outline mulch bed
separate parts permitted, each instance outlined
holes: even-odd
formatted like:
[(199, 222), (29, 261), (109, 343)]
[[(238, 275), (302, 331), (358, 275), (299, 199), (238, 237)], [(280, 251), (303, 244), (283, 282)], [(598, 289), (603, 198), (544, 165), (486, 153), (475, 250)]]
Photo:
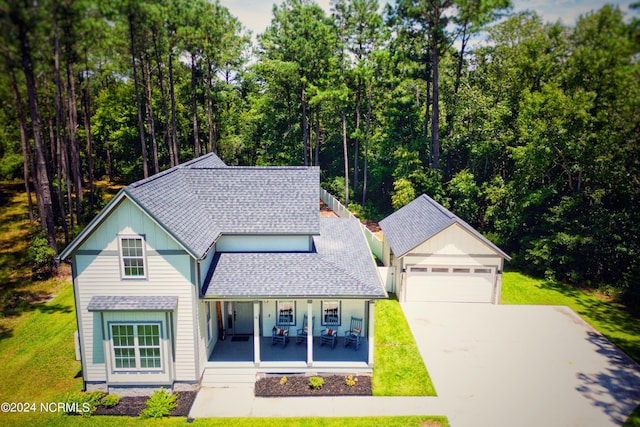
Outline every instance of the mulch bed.
[(351, 387), (347, 386), (345, 380), (345, 376), (340, 375), (322, 376), (324, 383), (320, 390), (316, 390), (309, 387), (309, 376), (295, 375), (297, 376), (287, 376), (287, 380), (285, 384), (280, 384), (282, 376), (268, 376), (257, 380), (254, 387), (256, 397), (292, 397), (315, 396), (372, 396), (371, 376), (353, 376), (357, 381), (355, 385)]
[[(118, 405), (110, 408), (99, 406), (96, 410), (93, 415), (131, 416), (132, 417), (137, 417), (146, 406), (146, 402), (149, 397), (147, 396), (122, 396)], [(176, 401), (177, 406), (170, 414), (170, 416), (183, 417), (187, 417), (197, 393), (194, 391), (183, 391), (177, 392), (178, 396)]]

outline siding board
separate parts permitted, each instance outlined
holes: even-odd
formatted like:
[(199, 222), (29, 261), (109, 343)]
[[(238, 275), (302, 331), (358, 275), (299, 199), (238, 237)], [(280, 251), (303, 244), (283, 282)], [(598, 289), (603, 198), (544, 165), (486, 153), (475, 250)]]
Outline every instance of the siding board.
[[(174, 322), (172, 334), (175, 341), (175, 356), (168, 343), (166, 348), (167, 364), (175, 358), (175, 381), (197, 381), (198, 377), (193, 361), (195, 360), (194, 325), (192, 306), (195, 293), (191, 281), (193, 260), (178, 244), (134, 205), (125, 198), (79, 248), (75, 257), (77, 274), (76, 283), (79, 322), (83, 341), (86, 364), (85, 381), (107, 381), (110, 354), (105, 354), (102, 336), (101, 314), (88, 312), (87, 307), (92, 297), (98, 295), (137, 296), (141, 295), (178, 296), (178, 306), (173, 316)], [(149, 278), (143, 280), (120, 279), (120, 260), (118, 252), (118, 234), (144, 234), (147, 247), (146, 266)], [(164, 313), (157, 312), (143, 313), (117, 312), (119, 313), (105, 313), (111, 320), (116, 316), (124, 320), (134, 314), (140, 319), (163, 319), (164, 328), (168, 327)], [(150, 381), (147, 374), (117, 375), (127, 381)], [(167, 369), (166, 375), (151, 375), (151, 377), (166, 383), (171, 376), (172, 369)]]

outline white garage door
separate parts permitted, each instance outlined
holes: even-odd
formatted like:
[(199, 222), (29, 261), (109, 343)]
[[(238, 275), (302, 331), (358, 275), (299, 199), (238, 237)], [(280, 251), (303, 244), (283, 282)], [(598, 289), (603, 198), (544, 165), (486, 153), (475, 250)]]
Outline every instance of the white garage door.
[(468, 302), (492, 302), (494, 283), (495, 268), (484, 267), (448, 266), (430, 266), (428, 267), (412, 267), (408, 269), (406, 284), (406, 301)]

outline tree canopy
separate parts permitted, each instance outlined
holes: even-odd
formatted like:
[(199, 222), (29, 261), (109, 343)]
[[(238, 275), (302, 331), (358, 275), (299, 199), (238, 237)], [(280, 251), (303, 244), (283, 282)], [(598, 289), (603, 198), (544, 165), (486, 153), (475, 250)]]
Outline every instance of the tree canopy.
[(142, 3), (128, 0), (76, 0), (54, 1), (7, 0), (0, 2), (0, 59), (0, 179), (22, 179), (36, 196), (32, 214), (54, 251), (66, 243), (55, 239), (60, 230), (66, 242), (102, 208), (102, 199), (93, 182), (98, 179), (132, 182), (213, 150), (230, 165), (319, 165), (323, 186), (368, 219), (378, 219), (426, 192), (514, 255), (513, 267), (581, 287), (617, 289), (630, 305), (640, 305), (640, 128), (640, 21), (610, 4), (581, 16), (574, 25), (545, 22), (533, 12), (511, 14), (509, 0), (400, 0), (382, 8), (377, 0), (334, 0), (329, 14), (311, 0), (287, 0), (273, 8), (271, 23), (251, 47), (249, 32), (219, 1), (154, 0)]

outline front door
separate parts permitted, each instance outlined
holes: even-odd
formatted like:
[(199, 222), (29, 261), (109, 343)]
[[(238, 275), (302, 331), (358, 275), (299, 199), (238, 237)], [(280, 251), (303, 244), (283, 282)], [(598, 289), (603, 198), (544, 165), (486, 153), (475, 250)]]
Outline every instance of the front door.
[(234, 335), (253, 335), (253, 302), (233, 302), (233, 331)]

